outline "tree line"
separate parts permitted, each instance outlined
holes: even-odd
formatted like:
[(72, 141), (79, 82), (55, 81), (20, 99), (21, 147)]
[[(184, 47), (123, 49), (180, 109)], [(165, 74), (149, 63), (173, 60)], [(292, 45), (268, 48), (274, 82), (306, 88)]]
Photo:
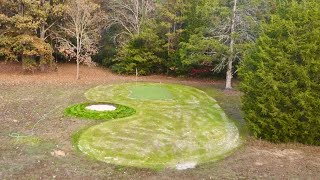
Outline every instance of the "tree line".
[(234, 67), (242, 57), (244, 45), (255, 40), (258, 36), (260, 22), (264, 21), (276, 4), (272, 1), (252, 0), (118, 0), (105, 1), (101, 0), (77, 0), (73, 1), (55, 0), (0, 0), (0, 57), (7, 61), (21, 61), (24, 69), (33, 71), (40, 68), (42, 70), (55, 67), (52, 54), (61, 54), (65, 59), (76, 60), (78, 68), (80, 63), (91, 64), (93, 55), (98, 54), (94, 57), (95, 61), (107, 66), (117, 73), (131, 74), (137, 71), (141, 75), (157, 73), (164, 73), (174, 75), (184, 75), (192, 72), (206, 72), (210, 74), (215, 72), (226, 71), (227, 80), (226, 88), (231, 89), (231, 80), (236, 71)]
[(260, 24), (267, 19), (272, 10), (276, 7), (276, 2), (269, 0), (267, 1), (257, 0), (161, 0), (157, 1), (151, 0), (123, 0), (119, 1), (110, 1), (104, 4), (107, 10), (110, 14), (109, 32), (105, 38), (105, 50), (101, 52), (100, 62), (110, 67), (114, 71), (119, 73), (134, 74), (138, 69), (138, 73), (144, 75), (156, 73), (164, 73), (174, 75), (184, 75), (192, 73), (205, 73), (210, 75), (214, 73), (226, 72), (226, 89), (232, 89), (231, 80), (238, 69), (234, 66), (237, 66), (242, 58), (243, 53), (247, 44), (253, 42), (258, 37)]

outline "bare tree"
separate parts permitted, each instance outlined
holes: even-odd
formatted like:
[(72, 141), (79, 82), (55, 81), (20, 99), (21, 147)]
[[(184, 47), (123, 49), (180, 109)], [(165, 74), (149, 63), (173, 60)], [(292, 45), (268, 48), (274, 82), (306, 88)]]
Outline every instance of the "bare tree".
[(234, 0), (233, 5), (232, 16), (231, 21), (230, 38), (230, 56), (227, 63), (226, 81), (225, 89), (232, 89), (232, 82), (233, 74), (232, 70), (233, 66), (234, 46), (234, 40), (235, 42), (233, 35), (235, 32), (235, 24), (236, 18), (237, 4), (237, 0)]
[(149, 14), (155, 9), (155, 5), (153, 1), (154, 0), (112, 0), (108, 2), (107, 7), (109, 9), (110, 15), (108, 25), (111, 26), (116, 24), (121, 26), (124, 30), (116, 36), (126, 35), (131, 36), (135, 34), (140, 34), (141, 30), (141, 27), (148, 17)]
[(232, 89), (232, 79), (234, 74), (237, 73), (233, 69), (233, 65), (236, 60), (241, 60), (241, 54), (239, 50), (236, 45), (254, 41), (258, 37), (258, 33), (257, 28), (262, 19), (268, 14), (267, 11), (269, 11), (268, 3), (267, 1), (249, 0), (232, 0), (230, 16), (226, 17), (226, 19), (222, 18), (219, 25), (213, 30), (213, 34), (215, 34), (215, 38), (219, 38), (219, 41), (229, 46), (229, 57), (223, 60), (214, 70), (219, 71), (225, 67), (227, 68), (225, 89)]
[(98, 46), (100, 38), (100, 34), (103, 27), (104, 21), (103, 17), (105, 17), (101, 11), (99, 5), (94, 3), (89, 0), (69, 0), (67, 3), (65, 12), (64, 25), (59, 27), (61, 31), (58, 36), (59, 46), (59, 51), (63, 53), (68, 57), (76, 60), (77, 66), (76, 79), (79, 79), (79, 68), (81, 63), (89, 65), (93, 63), (90, 57), (98, 52)]

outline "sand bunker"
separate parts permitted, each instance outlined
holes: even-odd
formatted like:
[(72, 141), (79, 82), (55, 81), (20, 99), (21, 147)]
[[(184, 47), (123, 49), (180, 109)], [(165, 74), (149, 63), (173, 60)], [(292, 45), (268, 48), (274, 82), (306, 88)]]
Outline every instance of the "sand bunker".
[(177, 164), (176, 167), (177, 170), (181, 170), (192, 169), (196, 167), (197, 163), (193, 162), (189, 162), (185, 163)]
[(89, 110), (100, 111), (112, 111), (116, 110), (116, 107), (112, 105), (102, 104), (98, 104), (100, 105), (90, 105), (85, 108), (85, 109)]

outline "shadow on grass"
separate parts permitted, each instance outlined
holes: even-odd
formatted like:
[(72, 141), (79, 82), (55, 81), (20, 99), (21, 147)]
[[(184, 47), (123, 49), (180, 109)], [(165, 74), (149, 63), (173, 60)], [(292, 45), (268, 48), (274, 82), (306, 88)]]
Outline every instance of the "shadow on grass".
[(242, 139), (245, 140), (249, 135), (249, 130), (247, 126), (247, 124), (243, 117), (243, 115), (241, 109), (241, 92), (237, 90), (225, 91), (222, 86), (218, 86), (218, 87), (210, 85), (197, 85), (199, 86), (195, 86), (195, 87), (200, 89), (216, 100), (220, 106), (231, 120), (233, 121), (238, 128)]

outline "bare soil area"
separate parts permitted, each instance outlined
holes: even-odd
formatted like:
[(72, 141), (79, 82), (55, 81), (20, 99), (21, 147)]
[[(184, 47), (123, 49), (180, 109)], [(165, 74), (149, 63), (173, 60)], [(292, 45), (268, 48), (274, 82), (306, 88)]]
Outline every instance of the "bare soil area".
[[(85, 102), (84, 92), (93, 87), (113, 83), (119, 83), (136, 81), (136, 77), (115, 75), (104, 69), (96, 67), (81, 67), (81, 80), (75, 81), (75, 65), (71, 64), (59, 65), (57, 72), (28, 74), (21, 72), (20, 66), (15, 64), (7, 65), (0, 63), (0, 150), (0, 179), (157, 179), (249, 179), (320, 179), (320, 147), (307, 146), (299, 144), (274, 144), (248, 137), (244, 145), (228, 157), (220, 161), (200, 165), (193, 169), (179, 171), (172, 169), (157, 171), (111, 165), (91, 159), (76, 150), (72, 145), (72, 134), (86, 127), (100, 122), (82, 120), (63, 116), (63, 110), (71, 104)], [(220, 80), (177, 78), (162, 76), (149, 76), (147, 77), (139, 77), (137, 81), (146, 81), (184, 84), (197, 87), (205, 91), (219, 101), (220, 105), (230, 117), (236, 121), (242, 131), (245, 131), (245, 123), (241, 116), (240, 105), (240, 91), (223, 91), (224, 82)]]

